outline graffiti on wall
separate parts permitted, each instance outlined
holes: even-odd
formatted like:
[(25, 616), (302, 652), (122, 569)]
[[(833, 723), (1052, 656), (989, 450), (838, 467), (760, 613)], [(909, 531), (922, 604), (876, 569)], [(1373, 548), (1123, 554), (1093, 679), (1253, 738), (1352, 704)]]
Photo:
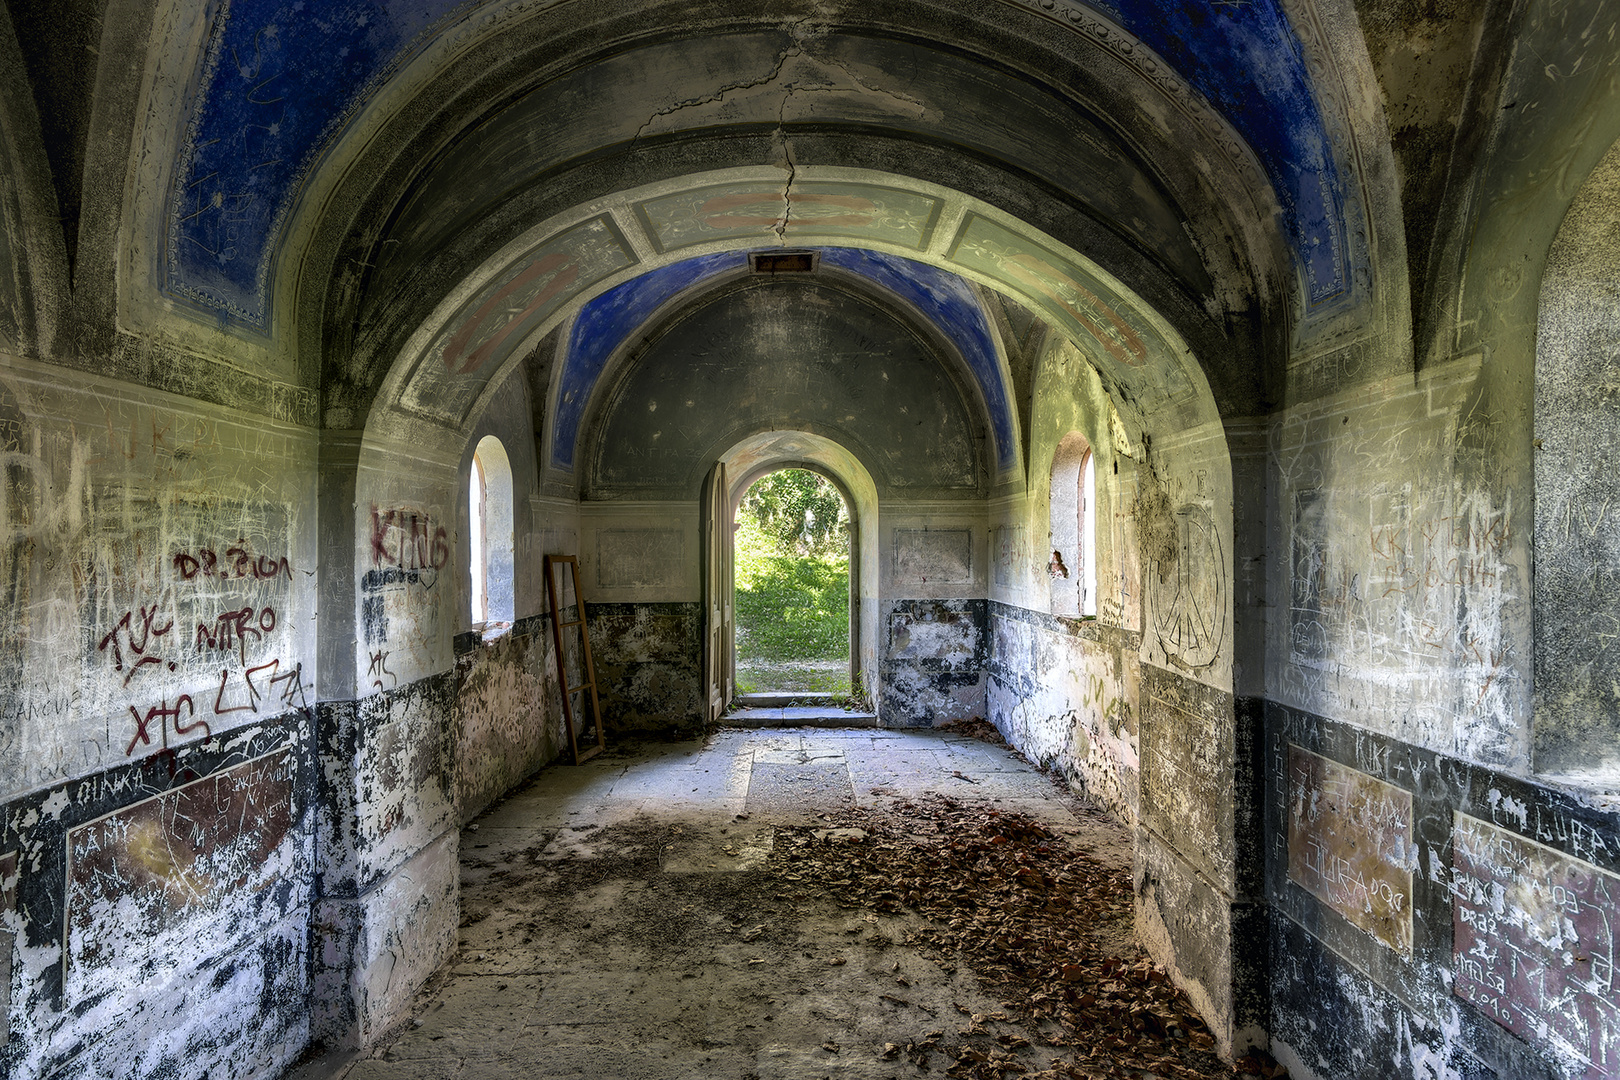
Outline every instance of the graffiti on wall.
[(1412, 877), (1416, 864), (1411, 793), (1354, 769), (1290, 744), (1288, 748), (1288, 877), (1372, 937), (1408, 956), (1412, 949)]
[(130, 718), (122, 756), (133, 757), (140, 751), (166, 752), (185, 741), (210, 738), (225, 716), (286, 710), (302, 703), (302, 664), (276, 654), (285, 644), (281, 629), (293, 567), (286, 554), (264, 554), (246, 537), (220, 546), (187, 546), (155, 559), (147, 548), (157, 546), (140, 533), (111, 542), (82, 569), (88, 595), (130, 590), (150, 599), (113, 612), (91, 653), (114, 678), (115, 695)]
[(390, 666), (390, 657), (396, 649), (408, 653), (430, 646), (438, 637), (441, 605), (447, 600), (449, 591), (438, 586), (451, 561), (451, 533), (439, 515), (417, 507), (380, 507), (370, 507), (362, 555), (366, 569), (360, 578), (362, 640), (367, 650), (361, 655), (367, 666), (362, 685), (369, 691), (391, 690), (399, 685), (400, 677)]
[(1421, 482), (1376, 486), (1368, 493), (1315, 487), (1294, 492), (1289, 633), (1290, 659), (1308, 682), (1314, 672), (1356, 672), (1364, 688), (1354, 696), (1371, 707), (1380, 700), (1381, 687), (1413, 703), (1399, 712), (1402, 737), (1433, 745), (1455, 745), (1484, 760), (1507, 761), (1520, 736), (1506, 725), (1509, 683), (1515, 678), (1504, 634), (1504, 619), (1519, 600), (1518, 580), (1510, 558), (1515, 526), (1511, 500), (1497, 500), (1487, 493), (1428, 488)]
[(1153, 628), (1169, 663), (1185, 672), (1195, 672), (1213, 665), (1223, 650), (1227, 617), (1228, 569), (1211, 507), (1201, 502), (1188, 502), (1177, 509), (1173, 516), (1173, 550), (1151, 562), (1147, 579), (1152, 602)]
[(1577, 1075), (1590, 1080), (1614, 1076), (1620, 1065), (1620, 987), (1616, 986), (1615, 912), (1620, 905), (1620, 877), (1482, 820), (1456, 813), (1452, 833), (1454, 992), (1515, 1034), (1534, 1041), (1549, 1039), (1577, 1066)]
[(178, 947), (198, 917), (215, 911), (234, 897), (260, 892), (281, 874), (283, 862), (277, 857), (294, 826), (294, 752), (284, 748), (133, 804), (69, 830), (67, 837), (67, 890), (63, 955), (64, 987), (69, 1001), (82, 1000), (112, 979), (151, 979), (188, 951)]

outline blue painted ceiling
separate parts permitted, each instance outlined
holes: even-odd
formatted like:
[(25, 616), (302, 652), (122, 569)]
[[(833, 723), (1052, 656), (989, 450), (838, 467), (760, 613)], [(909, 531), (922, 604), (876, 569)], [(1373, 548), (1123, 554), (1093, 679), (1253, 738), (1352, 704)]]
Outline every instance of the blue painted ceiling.
[[(167, 212), (164, 281), (168, 296), (214, 312), (231, 323), (263, 329), (268, 321), (270, 269), (289, 214), (324, 153), (381, 85), (458, 18), (490, 0), (215, 0), (204, 64), (198, 75)], [(1286, 233), (1305, 274), (1309, 304), (1326, 304), (1347, 291), (1341, 187), (1298, 40), (1275, 0), (1097, 0), (1097, 6), (1166, 59), (1184, 79), (1221, 110), (1258, 156), (1281, 204)]]
[[(686, 289), (724, 272), (740, 270), (747, 262), (747, 252), (730, 252), (689, 259), (639, 276), (595, 298), (582, 308), (572, 327), (562, 365), (551, 437), (551, 463), (568, 471), (574, 464), (577, 438), (592, 391), (612, 354), (643, 326), (654, 311)], [(995, 440), (998, 469), (1005, 472), (1017, 467), (1012, 415), (991, 326), (976, 294), (963, 278), (938, 268), (895, 256), (854, 248), (819, 248), (822, 266), (852, 272), (894, 293), (922, 313), (957, 348), (968, 365), (988, 412)]]

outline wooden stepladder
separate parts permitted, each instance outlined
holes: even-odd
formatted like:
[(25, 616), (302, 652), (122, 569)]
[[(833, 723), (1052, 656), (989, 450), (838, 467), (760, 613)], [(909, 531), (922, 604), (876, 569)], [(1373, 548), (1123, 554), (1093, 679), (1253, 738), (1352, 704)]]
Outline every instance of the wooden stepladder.
[[(605, 734), (599, 702), (584, 604), (580, 590), (577, 560), (573, 555), (548, 555), (543, 557), (554, 645), (562, 694), (562, 713), (574, 765), (580, 764), (605, 750)], [(563, 630), (579, 627), (579, 646), (585, 681), (570, 687)], [(573, 705), (574, 694), (581, 694), (582, 705), (587, 690), (596, 745), (581, 749)], [(579, 618), (571, 621), (564, 621), (564, 609), (559, 597), (566, 598), (566, 587), (571, 584)], [(571, 572), (571, 579), (559, 590), (555, 568), (565, 564)]]

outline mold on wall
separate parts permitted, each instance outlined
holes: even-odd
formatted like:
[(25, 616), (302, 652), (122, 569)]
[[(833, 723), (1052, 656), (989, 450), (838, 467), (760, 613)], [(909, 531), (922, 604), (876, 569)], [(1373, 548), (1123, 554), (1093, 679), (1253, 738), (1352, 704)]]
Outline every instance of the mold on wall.
[(457, 730), (453, 724), (456, 682), (452, 671), (353, 701), (321, 703), (319, 708), (320, 820), (316, 883), (321, 898), (313, 915), (314, 1009), (312, 1035), (338, 1045), (364, 1045), (392, 1020), (454, 947), (458, 881)]
[(664, 733), (688, 732), (701, 728), (705, 708), (701, 680), (702, 606), (697, 603), (600, 603), (587, 600), (587, 615), (600, 700), (607, 729), (612, 732), (646, 731)]
[(1052, 616), (992, 600), (989, 606), (990, 644), (986, 686), (988, 717), (1027, 758), (1066, 777), (1070, 784), (1101, 804), (1121, 822), (1134, 827), (1137, 822), (1139, 778), (1139, 634), (1102, 625), (1095, 621)]
[(927, 600), (891, 600), (883, 604), (885, 644), (880, 670), (879, 718), (885, 726), (928, 726), (985, 715), (984, 670), (989, 648), (987, 602), (981, 599)]
[(988, 481), (994, 448), (985, 445), (986, 406), (965, 381), (969, 375), (930, 328), (843, 277), (812, 275), (782, 280), (760, 274), (707, 293), (661, 325), (652, 328), (612, 386), (604, 388), (587, 430), (580, 491), (588, 498), (693, 498), (713, 461), (743, 439), (764, 430), (809, 430), (836, 440), (861, 458), (877, 481), (881, 494), (903, 490), (915, 498), (980, 495)]

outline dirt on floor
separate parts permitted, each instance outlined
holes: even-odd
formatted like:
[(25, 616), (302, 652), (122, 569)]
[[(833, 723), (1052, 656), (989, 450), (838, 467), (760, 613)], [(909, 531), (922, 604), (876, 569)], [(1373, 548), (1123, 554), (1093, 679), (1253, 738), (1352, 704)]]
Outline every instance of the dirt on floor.
[(638, 815), (618, 822), (464, 835), (462, 922), (458, 959), (422, 992), (411, 1025), (347, 1071), (348, 1080), (379, 1078), (860, 1078), (1040, 1078), (1284, 1076), (1269, 1060), (1244, 1059), (1238, 1073), (1215, 1058), (1212, 1040), (1185, 1000), (1134, 943), (1126, 845), (1088, 842), (1121, 831), (1100, 811), (1068, 801), (1079, 828), (1063, 828), (966, 798), (877, 794), (876, 805), (852, 805), (846, 787), (807, 769), (790, 778), (756, 774), (745, 811), (724, 819)]

